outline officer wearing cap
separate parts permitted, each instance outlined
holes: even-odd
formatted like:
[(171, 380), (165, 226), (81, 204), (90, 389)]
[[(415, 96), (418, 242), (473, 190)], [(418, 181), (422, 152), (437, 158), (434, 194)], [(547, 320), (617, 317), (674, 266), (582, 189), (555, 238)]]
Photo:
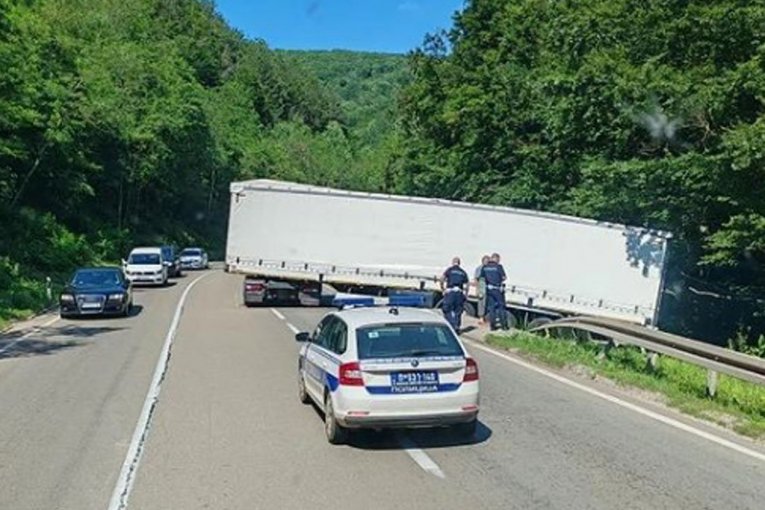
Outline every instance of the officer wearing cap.
[(487, 294), (487, 312), (489, 317), (491, 330), (497, 329), (498, 324), (503, 329), (509, 329), (505, 304), (505, 286), (506, 274), (503, 267), (500, 263), (500, 254), (494, 253), (487, 264), (482, 267), (480, 275), (486, 282)]
[(442, 307), (444, 315), (447, 320), (452, 326), (456, 332), (459, 332), (461, 324), (461, 317), (463, 312), (465, 300), (465, 288), (469, 281), (467, 273), (460, 267), (461, 261), (459, 257), (454, 257), (452, 261), (452, 266), (446, 269), (441, 278), (441, 286), (444, 296)]

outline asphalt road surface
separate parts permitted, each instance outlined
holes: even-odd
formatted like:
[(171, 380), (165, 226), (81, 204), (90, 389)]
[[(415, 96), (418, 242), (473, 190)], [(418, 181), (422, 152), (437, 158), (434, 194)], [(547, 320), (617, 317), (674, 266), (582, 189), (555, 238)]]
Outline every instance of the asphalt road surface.
[[(324, 438), (320, 414), (312, 407), (299, 404), (296, 393), (296, 345), (292, 329), (311, 330), (324, 312), (313, 308), (243, 308), (240, 293), (241, 277), (216, 272), (199, 281), (189, 293), (172, 348), (170, 360), (139, 463), (133, 471), (127, 508), (140, 510), (359, 508), (386, 509), (633, 509), (765, 509), (765, 461), (669, 425), (472, 346), (481, 370), (482, 397), (481, 426), (474, 440), (464, 441), (445, 430), (357, 434), (347, 446), (330, 446)], [(139, 311), (128, 319), (41, 322), (39, 331), (0, 337), (0, 509), (107, 509), (124, 465), (181, 293), (201, 273), (192, 273), (170, 288), (143, 290), (135, 295)], [(763, 449), (686, 419), (695, 428), (738, 443), (758, 453)]]

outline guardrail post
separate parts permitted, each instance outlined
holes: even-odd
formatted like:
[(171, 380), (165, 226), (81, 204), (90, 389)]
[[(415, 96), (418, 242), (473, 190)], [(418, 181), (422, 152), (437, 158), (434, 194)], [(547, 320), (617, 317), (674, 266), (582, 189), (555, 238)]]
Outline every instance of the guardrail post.
[(658, 369), (658, 363), (659, 357), (658, 353), (654, 352), (647, 352), (647, 367), (649, 371), (654, 372)]
[(707, 375), (707, 395), (711, 398), (715, 398), (718, 382), (718, 373), (713, 370), (708, 370)]
[(600, 360), (607, 358), (612, 348), (616, 346), (612, 339), (607, 342), (602, 344), (600, 351), (597, 356), (597, 359)]

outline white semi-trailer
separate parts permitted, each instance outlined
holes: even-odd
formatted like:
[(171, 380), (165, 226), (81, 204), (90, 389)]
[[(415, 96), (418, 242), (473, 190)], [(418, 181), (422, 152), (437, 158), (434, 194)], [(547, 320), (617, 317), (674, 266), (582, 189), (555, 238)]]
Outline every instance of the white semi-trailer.
[(484, 254), (499, 252), (508, 275), (507, 294), (508, 307), (521, 316), (587, 315), (614, 318), (647, 325), (657, 323), (670, 235), (662, 232), (542, 212), (433, 199), (353, 192), (268, 180), (232, 182), (226, 260), (227, 270), (248, 275), (244, 297), (257, 300), (297, 298), (304, 302), (318, 302), (321, 287), (382, 291), (397, 289), (438, 291), (438, 279), (454, 256), (460, 256), (470, 276)]

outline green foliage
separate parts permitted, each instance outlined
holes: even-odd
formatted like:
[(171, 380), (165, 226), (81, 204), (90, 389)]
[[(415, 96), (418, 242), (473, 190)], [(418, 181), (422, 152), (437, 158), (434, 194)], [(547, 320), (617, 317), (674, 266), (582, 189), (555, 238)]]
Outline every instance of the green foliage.
[(363, 146), (372, 147), (380, 143), (390, 135), (394, 128), (397, 112), (396, 103), (400, 90), (411, 81), (405, 56), (392, 54), (378, 54), (336, 50), (334, 51), (279, 51), (287, 61), (292, 62), (314, 74), (322, 84), (339, 97), (344, 121), (351, 132)]
[(580, 372), (584, 369), (591, 377), (602, 376), (628, 387), (636, 387), (660, 394), (669, 405), (687, 413), (730, 426), (739, 432), (754, 437), (765, 437), (765, 388), (726, 376), (720, 376), (716, 396), (711, 400), (706, 393), (706, 370), (681, 361), (666, 357), (660, 357), (656, 370), (648, 365), (645, 355), (639, 349), (628, 346), (613, 348), (604, 354), (602, 347), (596, 343), (587, 341), (578, 342), (541, 337), (527, 332), (516, 332), (510, 335), (493, 335), (486, 338), (490, 344), (531, 356), (544, 363), (561, 368), (568, 367)]
[[(226, 24), (209, 0), (35, 0), (26, 2), (0, 1), (0, 171), (0, 272), (0, 310), (34, 309), (45, 302), (39, 288), (46, 275), (60, 279), (77, 265), (119, 260), (134, 243), (168, 243), (205, 245), (214, 257), (222, 255), (229, 196), (228, 185), (231, 180), (263, 177), (372, 190), (382, 188), (384, 168), (377, 147), (358, 142), (345, 122), (340, 98), (309, 72), (284, 55), (273, 52), (262, 42), (248, 41)], [(381, 102), (392, 104), (393, 91)]]
[[(718, 340), (729, 338), (741, 321), (753, 327), (753, 334), (764, 333), (763, 306), (737, 303), (737, 310), (708, 322), (713, 310), (742, 295), (761, 296), (765, 290), (765, 200), (765, 30), (765, 5), (758, 1), (671, 1), (599, 0), (584, 2), (474, 0), (467, 2), (450, 33), (432, 35), (409, 58), (415, 80), (402, 91), (402, 137), (407, 141), (396, 167), (396, 184), (402, 192), (549, 210), (671, 231), (675, 234), (672, 257), (679, 286), (664, 302), (674, 307), (675, 322), (666, 325), (682, 333)], [(701, 306), (701, 293), (692, 293), (690, 286), (708, 296)]]
[(729, 346), (730, 348), (748, 355), (765, 358), (765, 335), (759, 335), (759, 337), (753, 338), (750, 331), (739, 330), (733, 338), (729, 342)]

